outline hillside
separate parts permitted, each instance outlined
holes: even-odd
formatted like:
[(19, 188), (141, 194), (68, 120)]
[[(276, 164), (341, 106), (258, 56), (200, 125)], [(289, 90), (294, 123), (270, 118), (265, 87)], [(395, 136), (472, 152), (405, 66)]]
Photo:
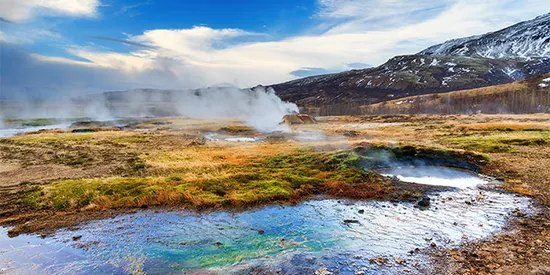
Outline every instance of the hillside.
[(419, 53), (421, 54), (442, 55), (456, 55), (502, 59), (519, 57), (527, 59), (548, 56), (550, 55), (550, 13), (538, 17), (533, 20), (522, 22), (501, 30), (483, 35), (451, 40), (441, 44), (433, 46)]
[(310, 77), (272, 86), (280, 97), (284, 100), (295, 102), (302, 106), (334, 104), (349, 102), (375, 103), (402, 97), (438, 92), (443, 92), (474, 88), (514, 82), (541, 73), (550, 72), (550, 60), (506, 60), (452, 56), (408, 55), (393, 58), (386, 63), (376, 68), (349, 71), (341, 73)]
[(550, 72), (550, 14), (514, 25), (499, 31), (478, 36), (453, 40), (430, 47), (418, 54), (394, 57), (379, 67), (304, 78), (271, 86), (283, 100), (291, 101), (303, 106), (322, 106), (347, 103), (369, 104), (416, 95), (445, 92), (491, 86), (522, 80)]
[(487, 114), (502, 113), (535, 113), (550, 112), (550, 74), (545, 75), (522, 81), (488, 87), (444, 93), (422, 95), (418, 96), (413, 96), (360, 107), (361, 114), (416, 114), (420, 113), (429, 114), (460, 114), (483, 113)]

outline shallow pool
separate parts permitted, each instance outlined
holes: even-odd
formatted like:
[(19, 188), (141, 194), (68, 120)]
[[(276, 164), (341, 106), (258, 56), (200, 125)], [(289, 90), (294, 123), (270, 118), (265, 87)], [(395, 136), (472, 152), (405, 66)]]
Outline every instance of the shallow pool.
[(42, 130), (61, 129), (67, 129), (70, 125), (70, 123), (66, 123), (64, 124), (59, 124), (40, 126), (27, 127), (13, 128), (0, 128), (0, 137), (7, 137), (14, 136), (18, 134), (33, 132), (34, 132)]
[[(466, 240), (485, 238), (498, 231), (506, 222), (511, 211), (516, 208), (526, 211), (529, 207), (529, 199), (495, 191), (482, 191), (471, 182), (470, 187), (430, 194), (432, 206), (426, 209), (418, 209), (414, 203), (400, 203), (327, 199), (310, 201), (294, 206), (272, 206), (239, 213), (217, 212), (199, 213), (191, 211), (159, 211), (148, 210), (115, 218), (91, 222), (75, 231), (63, 230), (45, 239), (33, 236), (26, 236), (10, 239), (6, 236), (6, 229), (0, 230), (0, 272), (27, 274), (32, 273), (52, 274), (107, 273), (128, 273), (140, 271), (148, 273), (177, 273), (194, 270), (200, 270), (222, 274), (233, 273), (242, 273), (259, 268), (296, 274), (312, 274), (321, 267), (344, 274), (354, 274), (358, 272), (383, 274), (388, 273), (415, 272), (414, 266), (427, 265), (423, 257), (408, 251), (436, 246), (455, 246)], [(368, 261), (379, 256), (387, 258), (388, 263), (381, 265)], [(407, 261), (399, 264), (394, 260), (394, 256)], [(473, 182), (486, 182), (474, 175)], [(83, 236), (74, 242), (73, 236)], [(458, 177), (467, 176), (463, 174), (454, 174)], [(474, 174), (467, 174), (469, 179)]]

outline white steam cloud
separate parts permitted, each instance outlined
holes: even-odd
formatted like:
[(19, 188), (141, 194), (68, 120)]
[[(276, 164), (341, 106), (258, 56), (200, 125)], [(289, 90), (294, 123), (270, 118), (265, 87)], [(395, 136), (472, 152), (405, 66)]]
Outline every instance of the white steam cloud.
[(269, 132), (289, 129), (286, 125), (279, 124), (282, 120), (283, 116), (290, 113), (294, 113), (299, 111), (297, 105), (293, 103), (284, 102), (277, 96), (272, 88), (265, 88), (260, 86), (252, 89), (240, 89), (236, 87), (218, 87), (199, 90), (192, 93), (185, 93), (178, 99), (178, 113), (184, 116), (198, 118), (231, 118), (242, 119), (249, 125), (262, 132)]
[(284, 115), (300, 111), (296, 104), (282, 101), (275, 93), (273, 89), (260, 86), (252, 89), (242, 89), (232, 86), (222, 86), (195, 90), (178, 91), (168, 90), (134, 90), (91, 95), (71, 100), (45, 101), (32, 101), (28, 100), (7, 102), (0, 102), (0, 120), (3, 116), (11, 118), (80, 118), (84, 117), (102, 121), (120, 118), (158, 116), (183, 116), (192, 118), (235, 119), (243, 120), (247, 124), (262, 132), (283, 131), (289, 129), (286, 124), (280, 124)]

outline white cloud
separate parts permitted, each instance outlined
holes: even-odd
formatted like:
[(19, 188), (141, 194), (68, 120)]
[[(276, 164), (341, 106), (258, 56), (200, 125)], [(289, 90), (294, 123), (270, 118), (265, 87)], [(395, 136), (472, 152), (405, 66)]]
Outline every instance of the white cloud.
[[(281, 82), (295, 78), (291, 73), (305, 67), (335, 71), (349, 69), (348, 63), (361, 63), (377, 65), (396, 55), (416, 53), (427, 47), (450, 39), (494, 31), (520, 21), (531, 19), (550, 8), (550, 0), (488, 0), (484, 1), (464, 0), (425, 1), (415, 0), (404, 1), (396, 0), (320, 0), (321, 9), (317, 16), (333, 27), (321, 34), (292, 37), (276, 41), (236, 43), (240, 37), (258, 35), (237, 29), (214, 29), (202, 26), (185, 29), (162, 29), (150, 30), (128, 37), (130, 41), (152, 46), (127, 53), (115, 53), (75, 46), (68, 49), (71, 54), (88, 60), (93, 64), (109, 70), (121, 72), (126, 77), (136, 75), (144, 86), (157, 86), (159, 79), (163, 79), (162, 87), (185, 88), (230, 83), (243, 87)], [(377, 28), (369, 28), (374, 23)], [(170, 77), (160, 77), (163, 73)], [(392, 18), (388, 22), (385, 17)]]
[[(327, 18), (344, 18), (348, 19), (320, 35), (303, 36), (289, 38), (277, 41), (222, 45), (225, 40), (252, 34), (236, 29), (212, 29), (204, 26), (180, 30), (161, 29), (148, 31), (129, 38), (133, 41), (153, 46), (153, 49), (142, 50), (125, 55), (99, 52), (90, 53), (85, 51), (74, 52), (79, 56), (110, 67), (122, 69), (127, 68), (137, 69), (150, 67), (156, 58), (167, 58), (192, 67), (201, 69), (204, 74), (205, 85), (227, 82), (243, 86), (274, 83), (294, 78), (290, 73), (303, 67), (312, 67), (330, 70), (346, 70), (348, 63), (361, 62), (371, 64), (379, 64), (396, 55), (415, 53), (429, 46), (449, 39), (483, 33), (505, 27), (516, 22), (533, 18), (539, 14), (541, 10), (550, 10), (550, 2), (538, 0), (523, 0), (522, 5), (509, 8), (517, 2), (510, 0), (489, 0), (485, 1), (463, 0), (448, 1), (392, 0), (320, 0), (322, 8), (318, 15)], [(411, 12), (419, 11), (442, 5), (446, 5), (444, 9), (438, 10), (430, 17), (417, 19), (414, 23), (394, 24), (400, 20), (407, 22)], [(380, 26), (374, 31), (365, 30), (365, 24), (381, 16), (393, 17), (393, 21), (386, 26)]]
[(327, 18), (346, 19), (352, 18), (361, 20), (384, 19), (396, 16), (405, 15), (409, 15), (415, 12), (428, 9), (434, 9), (435, 7), (446, 6), (452, 4), (453, 0), (319, 0), (320, 10), (318, 13), (319, 16)]
[(0, 3), (0, 17), (4, 18), (5, 20), (18, 22), (30, 19), (34, 16), (39, 15), (70, 16), (71, 17), (92, 17), (96, 15), (97, 9), (100, 4), (99, 0), (2, 0)]

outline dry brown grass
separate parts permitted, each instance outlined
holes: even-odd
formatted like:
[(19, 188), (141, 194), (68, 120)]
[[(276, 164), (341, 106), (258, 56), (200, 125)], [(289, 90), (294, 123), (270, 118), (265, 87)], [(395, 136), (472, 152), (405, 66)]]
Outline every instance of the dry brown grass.
[(481, 123), (469, 124), (461, 126), (462, 130), (481, 131), (535, 131), (550, 130), (550, 123), (531, 123), (509, 122), (495, 122), (493, 123)]

